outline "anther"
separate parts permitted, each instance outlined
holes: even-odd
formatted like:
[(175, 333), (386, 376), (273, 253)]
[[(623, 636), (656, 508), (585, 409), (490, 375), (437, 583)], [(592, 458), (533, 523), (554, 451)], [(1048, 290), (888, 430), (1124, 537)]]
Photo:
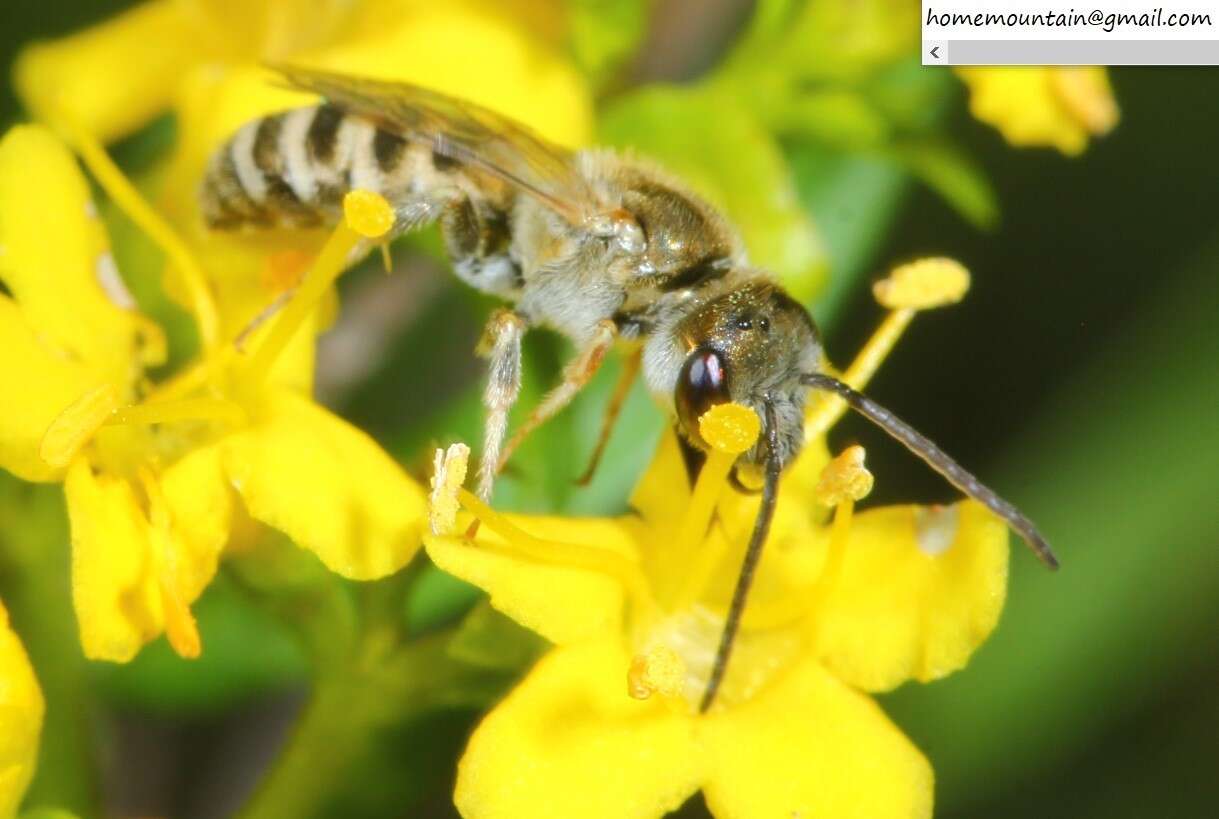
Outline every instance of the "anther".
[(749, 449), (757, 440), (761, 427), (760, 420), (756, 412), (749, 408), (735, 403), (727, 403), (714, 406), (699, 418), (699, 432), (703, 439), (717, 452), (728, 455), (738, 455)]
[(876, 282), (873, 287), (873, 295), (881, 305), (890, 309), (925, 310), (956, 303), (962, 299), (970, 287), (970, 275), (966, 268), (955, 260), (943, 257), (930, 257), (896, 267), (886, 279)]
[(385, 198), (379, 194), (368, 190), (354, 190), (344, 195), (343, 206), (345, 221), (351, 229), (363, 237), (371, 239), (381, 238), (392, 229), (395, 219), (393, 209)]
[(815, 494), (820, 504), (833, 507), (848, 501), (852, 502), (860, 500), (867, 496), (873, 488), (874, 478), (864, 465), (865, 451), (862, 446), (854, 445), (847, 448), (825, 466), (815, 489)]
[(627, 676), (627, 684), (628, 694), (634, 699), (645, 700), (658, 693), (665, 697), (676, 698), (683, 696), (687, 675), (687, 669), (684, 661), (674, 650), (665, 646), (657, 646), (633, 657)]
[(429, 520), (432, 533), (438, 535), (450, 534), (456, 523), (456, 516), (460, 508), (458, 493), (465, 480), (470, 452), (469, 447), (462, 443), (455, 443), (446, 450), (436, 449), (434, 460), (434, 472), (431, 478), (431, 488), (429, 508)]

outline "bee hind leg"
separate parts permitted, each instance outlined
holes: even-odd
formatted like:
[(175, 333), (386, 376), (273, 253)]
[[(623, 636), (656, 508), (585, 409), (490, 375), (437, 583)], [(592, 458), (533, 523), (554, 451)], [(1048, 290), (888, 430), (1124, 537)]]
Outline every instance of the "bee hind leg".
[(591, 381), (617, 337), (616, 325), (610, 320), (599, 321), (592, 337), (578, 354), (564, 369), (562, 379), (558, 385), (550, 390), (508, 442), (499, 457), (496, 467), (496, 472), (502, 469), (514, 451), (532, 431), (567, 406), (580, 390)]
[(478, 471), (478, 496), (486, 502), (490, 501), (500, 456), (500, 451), (507, 427), (508, 415), (519, 395), (521, 383), (521, 341), (528, 325), (522, 316), (509, 310), (499, 310), (489, 319), (477, 352), (489, 359), (489, 374), (483, 401), (487, 413), (484, 434), (484, 443)]

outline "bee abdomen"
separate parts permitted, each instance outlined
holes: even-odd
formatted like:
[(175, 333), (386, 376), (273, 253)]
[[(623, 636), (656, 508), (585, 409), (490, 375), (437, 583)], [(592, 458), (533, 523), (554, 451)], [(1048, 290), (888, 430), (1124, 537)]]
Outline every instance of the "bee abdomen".
[(217, 229), (278, 226), (309, 227), (333, 223), (340, 215), (342, 198), (349, 190), (364, 189), (381, 193), (393, 203), (416, 194), (423, 195), (444, 185), (444, 173), (433, 163), (430, 150), (379, 128), (367, 119), (345, 113), (331, 105), (325, 104), (278, 113), (246, 124), (212, 156), (202, 189), (202, 209), (207, 226)]

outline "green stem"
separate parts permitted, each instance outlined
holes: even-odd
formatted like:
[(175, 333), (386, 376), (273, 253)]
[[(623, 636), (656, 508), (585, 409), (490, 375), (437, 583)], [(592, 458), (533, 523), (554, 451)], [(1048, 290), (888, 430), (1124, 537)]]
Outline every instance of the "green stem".
[(321, 814), (330, 798), (341, 789), (353, 768), (366, 753), (380, 731), (408, 722), (412, 717), (453, 702), (446, 692), (477, 672), (452, 661), (446, 651), (453, 632), (441, 631), (403, 645), (398, 639), (401, 633), (387, 627), (367, 631), (352, 659), (320, 677), (283, 754), (240, 815), (240, 819), (302, 819)]

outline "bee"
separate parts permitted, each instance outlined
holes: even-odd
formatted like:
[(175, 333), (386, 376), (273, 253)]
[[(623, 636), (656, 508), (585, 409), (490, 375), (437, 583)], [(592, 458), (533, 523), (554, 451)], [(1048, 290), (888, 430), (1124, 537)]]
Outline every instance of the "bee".
[[(319, 94), (326, 102), (265, 117), (244, 125), (212, 158), (201, 190), (203, 215), (212, 228), (319, 226), (338, 222), (343, 194), (355, 189), (375, 190), (391, 203), (395, 214), (394, 235), (438, 222), (455, 274), (468, 285), (511, 303), (490, 318), (479, 350), (489, 358), (484, 445), (478, 471), (478, 493), (488, 501), (496, 474), (523, 436), (566, 406), (595, 373), (608, 350), (618, 342), (633, 348), (649, 391), (673, 421), (692, 463), (707, 449), (697, 421), (714, 404), (733, 401), (756, 410), (763, 423), (758, 442), (738, 458), (733, 477), (761, 484), (762, 500), (700, 707), (710, 707), (727, 667), (753, 576), (770, 527), (780, 476), (802, 449), (805, 401), (811, 391), (832, 392), (1014, 528), (1050, 568), (1058, 566), (1049, 545), (1030, 519), (891, 412), (826, 372), (821, 338), (809, 314), (765, 271), (751, 266), (739, 235), (721, 214), (677, 179), (649, 161), (598, 148), (569, 152), (540, 138), (525, 127), (484, 108), (415, 86), (290, 67), (281, 70), (290, 86)], [(549, 327), (569, 338), (578, 350), (558, 384), (540, 401), (505, 448), (508, 414), (520, 390), (522, 336), (532, 327)]]

